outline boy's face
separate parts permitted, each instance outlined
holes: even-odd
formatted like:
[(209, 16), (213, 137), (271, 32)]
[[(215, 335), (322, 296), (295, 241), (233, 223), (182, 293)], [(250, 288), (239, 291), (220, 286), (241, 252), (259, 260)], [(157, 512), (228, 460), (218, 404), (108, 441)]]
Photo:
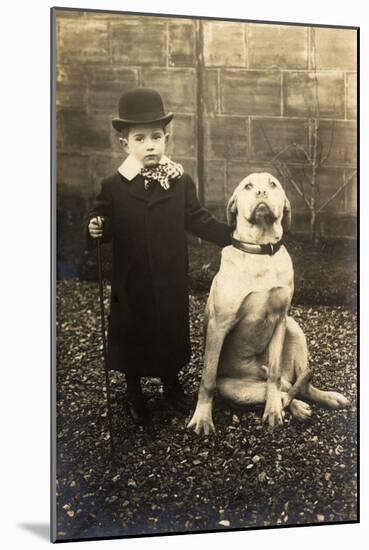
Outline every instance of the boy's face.
[(130, 127), (127, 138), (121, 138), (121, 141), (126, 152), (135, 156), (137, 160), (141, 162), (144, 167), (148, 167), (156, 165), (164, 154), (169, 135), (165, 131), (160, 123), (154, 123), (156, 124), (136, 125)]

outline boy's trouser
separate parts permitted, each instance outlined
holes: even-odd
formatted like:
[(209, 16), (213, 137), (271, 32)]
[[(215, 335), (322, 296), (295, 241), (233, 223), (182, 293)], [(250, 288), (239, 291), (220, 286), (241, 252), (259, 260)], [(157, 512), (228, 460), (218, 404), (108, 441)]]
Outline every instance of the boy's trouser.
[[(142, 397), (141, 376), (132, 374), (126, 374), (127, 393), (127, 397), (131, 399), (138, 398)], [(172, 390), (176, 390), (180, 385), (177, 374), (161, 377), (163, 384), (164, 388), (164, 392)]]
[(127, 391), (127, 395), (129, 399), (134, 399), (141, 398), (142, 396), (141, 378), (137, 375), (127, 374), (126, 377)]

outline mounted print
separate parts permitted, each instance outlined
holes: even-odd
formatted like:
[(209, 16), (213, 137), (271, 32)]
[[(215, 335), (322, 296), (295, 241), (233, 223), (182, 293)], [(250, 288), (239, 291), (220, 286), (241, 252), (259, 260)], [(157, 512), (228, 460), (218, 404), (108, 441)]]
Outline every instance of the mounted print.
[(358, 378), (357, 363), (357, 69), (359, 28), (318, 25), (193, 17), (56, 8), (51, 11), (52, 41), (52, 432), (51, 521), (53, 542), (358, 522), (357, 403)]

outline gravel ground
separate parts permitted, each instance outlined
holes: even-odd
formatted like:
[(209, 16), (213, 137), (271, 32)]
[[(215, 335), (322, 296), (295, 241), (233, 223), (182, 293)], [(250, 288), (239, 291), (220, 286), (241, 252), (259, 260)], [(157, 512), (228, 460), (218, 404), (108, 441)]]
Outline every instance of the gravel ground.
[[(162, 406), (162, 388), (158, 379), (145, 379), (144, 390), (151, 412), (149, 426), (135, 429), (123, 411), (125, 388), (124, 375), (112, 372), (111, 379), (116, 455), (114, 464), (109, 460), (109, 439), (104, 392), (104, 374), (102, 358), (97, 283), (72, 280), (58, 282), (57, 292), (57, 540), (158, 533), (219, 530), (250, 527), (355, 521), (357, 517), (356, 398), (356, 313), (341, 307), (293, 307), (291, 313), (302, 326), (307, 336), (315, 384), (319, 387), (343, 392), (353, 403), (347, 410), (331, 411), (313, 404), (313, 417), (302, 425), (287, 412), (283, 427), (273, 432), (261, 425), (261, 408), (234, 411), (215, 398), (214, 415), (217, 434), (202, 439), (184, 426), (192, 414), (180, 415)], [(182, 373), (182, 380), (195, 405), (202, 364), (202, 318), (206, 296), (191, 296), (191, 332), (193, 351), (191, 363)], [(109, 301), (107, 285), (106, 306)]]

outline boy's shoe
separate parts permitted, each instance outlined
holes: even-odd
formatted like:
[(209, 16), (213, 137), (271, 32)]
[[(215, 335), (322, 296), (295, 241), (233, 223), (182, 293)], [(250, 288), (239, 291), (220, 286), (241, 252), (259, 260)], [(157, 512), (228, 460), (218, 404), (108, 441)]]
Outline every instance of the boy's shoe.
[(185, 393), (178, 379), (170, 380), (171, 381), (163, 380), (164, 401), (172, 408), (181, 412), (188, 412), (191, 404), (189, 397)]
[(142, 396), (136, 396), (134, 397), (127, 397), (125, 404), (126, 410), (133, 421), (137, 425), (142, 425), (146, 423), (147, 417), (147, 410)]
[(126, 410), (129, 415), (133, 421), (137, 425), (141, 425), (145, 423), (147, 415), (147, 411), (144, 400), (142, 390), (140, 377), (135, 375), (126, 375), (127, 391), (127, 397), (125, 405)]

